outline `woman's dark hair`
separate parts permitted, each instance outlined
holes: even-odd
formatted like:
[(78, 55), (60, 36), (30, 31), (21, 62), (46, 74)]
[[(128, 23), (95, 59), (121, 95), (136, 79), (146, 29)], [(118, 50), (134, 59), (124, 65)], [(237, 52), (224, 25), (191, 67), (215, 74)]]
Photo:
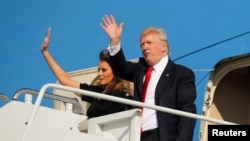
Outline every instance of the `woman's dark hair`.
[(114, 70), (111, 63), (109, 57), (110, 59), (110, 55), (108, 50), (107, 49), (103, 49), (100, 53), (99, 56), (99, 60), (102, 61), (102, 60), (108, 62), (112, 69), (113, 70)]
[(110, 55), (108, 49), (104, 49), (100, 52), (99, 56), (100, 58), (104, 57), (108, 57), (108, 59)]
[(101, 61), (105, 61), (109, 63), (107, 64), (109, 64), (111, 68), (113, 73), (114, 73), (114, 76), (110, 83), (108, 83), (103, 92), (104, 93), (109, 93), (109, 92), (122, 90), (127, 91), (131, 96), (132, 94), (132, 89), (130, 84), (129, 81), (127, 81), (123, 79), (122, 79), (116, 75), (115, 70), (109, 58), (110, 58), (110, 55), (108, 50), (107, 49), (103, 49), (100, 53), (99, 56), (99, 60)]

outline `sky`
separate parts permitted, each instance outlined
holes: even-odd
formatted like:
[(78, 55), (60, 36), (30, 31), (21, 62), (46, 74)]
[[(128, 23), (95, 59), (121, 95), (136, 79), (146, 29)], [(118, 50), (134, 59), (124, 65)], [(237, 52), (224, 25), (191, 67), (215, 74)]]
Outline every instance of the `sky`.
[[(170, 0), (138, 0), (134, 1), (122, 0), (108, 0), (104, 1), (96, 0), (87, 1), (79, 0), (45, 0), (41, 1), (37, 0), (0, 0), (0, 67), (0, 93), (5, 94), (10, 100), (16, 91), (22, 88), (29, 88), (39, 90), (45, 83), (55, 83), (56, 79), (51, 72), (46, 64), (40, 51), (40, 47), (47, 32), (48, 27), (52, 28), (51, 40), (49, 50), (55, 59), (66, 72), (68, 72), (96, 66), (98, 62), (98, 55), (100, 50), (106, 48), (109, 42), (106, 35), (99, 25), (102, 17), (106, 14), (113, 14), (118, 23), (124, 22), (123, 32), (121, 40), (122, 46), (128, 60), (137, 58), (141, 56), (138, 40), (141, 30), (147, 26), (155, 26), (165, 28), (167, 33), (170, 46), (171, 58), (175, 59), (194, 51), (227, 39), (250, 31), (250, 17), (249, 0), (189, 0), (178, 0), (174, 1)], [(176, 61), (177, 63), (184, 64), (192, 69), (211, 69), (220, 58), (248, 52), (250, 47), (249, 38), (249, 34), (239, 39), (235, 39), (206, 50)], [(196, 73), (197, 79), (197, 83), (207, 72), (203, 73)], [(201, 87), (200, 93), (204, 92), (204, 87)], [(0, 99), (0, 108), (4, 103)], [(45, 103), (45, 105), (51, 105), (51, 103)]]
[[(118, 23), (124, 23), (121, 41), (127, 59), (135, 59), (141, 56), (138, 40), (141, 30), (147, 26), (156, 26), (164, 28), (166, 30), (170, 46), (171, 58), (176, 59), (194, 51), (249, 31), (250, 27), (249, 9), (248, 6), (250, 2), (247, 0), (235, 1), (237, 0), (212, 0), (208, 1), (204, 0), (191, 0), (187, 1), (181, 0), (174, 1), (166, 0), (155, 1), (151, 0), (138, 0), (135, 2), (109, 0), (105, 1), (92, 0), (90, 1), (75, 0), (71, 1), (65, 0), (45, 0), (41, 1), (35, 0), (0, 0), (0, 67), (1, 65), (0, 73), (1, 77), (0, 82), (0, 93), (7, 95), (10, 100), (14, 93), (21, 88), (29, 88), (39, 90), (45, 83), (55, 83), (56, 79), (51, 72), (46, 64), (40, 51), (40, 47), (46, 35), (48, 27), (52, 28), (51, 40), (49, 50), (55, 59), (67, 73), (68, 72), (96, 66), (98, 62), (98, 55), (100, 50), (106, 48), (109, 42), (106, 35), (99, 25), (103, 16), (107, 14), (113, 14)], [(232, 47), (240, 43), (236, 41), (221, 45), (176, 61), (193, 69), (211, 69), (216, 61), (224, 57), (245, 52), (249, 43), (241, 42), (241, 46), (232, 52), (225, 48)], [(211, 51), (213, 55), (209, 60), (213, 59), (215, 61), (209, 61), (205, 56)], [(0, 101), (0, 107), (4, 102)], [(220, 55), (222, 50), (224, 55)], [(243, 36), (247, 38), (250, 36)]]

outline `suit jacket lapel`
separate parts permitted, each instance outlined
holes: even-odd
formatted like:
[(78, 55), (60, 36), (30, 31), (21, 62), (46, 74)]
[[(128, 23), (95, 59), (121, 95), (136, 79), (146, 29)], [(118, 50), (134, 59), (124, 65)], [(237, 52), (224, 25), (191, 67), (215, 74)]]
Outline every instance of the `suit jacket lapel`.
[(138, 73), (136, 73), (137, 80), (138, 82), (134, 84), (137, 84), (136, 88), (137, 87), (138, 88), (140, 97), (141, 98), (140, 101), (142, 99), (142, 95), (143, 83), (143, 79), (146, 72), (148, 68), (148, 65), (146, 64), (144, 59), (142, 58), (140, 58), (139, 61), (140, 63), (139, 64), (141, 65), (141, 69), (138, 68)]
[(161, 97), (161, 95), (166, 94), (163, 92), (167, 92), (164, 90), (168, 89), (169, 83), (168, 85), (169, 81), (169, 78), (171, 74), (173, 67), (174, 63), (169, 59), (168, 63), (165, 68), (161, 75), (161, 76), (157, 84), (155, 92), (155, 101), (156, 99), (155, 103), (156, 101), (156, 105)]

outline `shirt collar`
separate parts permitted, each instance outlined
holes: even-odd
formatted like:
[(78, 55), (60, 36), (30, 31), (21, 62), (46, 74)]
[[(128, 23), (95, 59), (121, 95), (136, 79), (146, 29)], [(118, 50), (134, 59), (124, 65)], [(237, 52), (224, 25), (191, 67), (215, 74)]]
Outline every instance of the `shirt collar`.
[(169, 59), (168, 55), (164, 57), (163, 57), (158, 63), (153, 66), (155, 71), (158, 73), (159, 71), (159, 73), (163, 72), (163, 71), (167, 64)]

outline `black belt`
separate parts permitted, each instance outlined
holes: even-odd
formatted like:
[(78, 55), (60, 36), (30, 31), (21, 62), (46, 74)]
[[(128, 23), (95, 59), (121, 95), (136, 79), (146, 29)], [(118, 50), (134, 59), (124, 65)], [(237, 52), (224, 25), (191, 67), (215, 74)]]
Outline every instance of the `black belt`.
[(141, 134), (141, 136), (146, 136), (153, 133), (157, 133), (159, 131), (158, 128), (155, 128), (155, 129), (143, 131)]

